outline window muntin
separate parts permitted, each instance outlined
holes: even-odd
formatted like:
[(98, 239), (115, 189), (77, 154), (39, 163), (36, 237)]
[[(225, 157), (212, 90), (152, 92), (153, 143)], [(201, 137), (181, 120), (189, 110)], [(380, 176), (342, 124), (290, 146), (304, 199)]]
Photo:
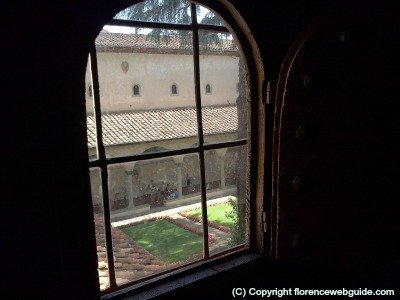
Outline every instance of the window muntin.
[[(247, 135), (234, 135), (221, 141), (228, 141), (220, 145), (219, 134), (226, 134), (226, 127), (220, 126), (221, 131), (210, 134), (207, 130), (208, 123), (224, 124), (225, 119), (238, 119), (238, 109), (218, 110), (213, 109), (224, 109), (226, 105), (207, 105), (201, 99), (202, 74), (208, 75), (202, 71), (202, 57), (220, 49), (207, 43), (215, 43), (215, 37), (230, 36), (223, 26), (220, 33), (213, 25), (213, 31), (199, 30), (193, 22), (179, 39), (187, 45), (189, 40), (195, 42), (177, 54), (191, 56), (193, 74), (186, 79), (193, 92), (193, 106), (177, 107), (181, 111), (190, 112), (178, 120), (185, 128), (194, 123), (196, 130), (193, 138), (172, 138), (173, 147), (166, 147), (163, 139), (156, 139), (154, 143), (140, 142), (136, 143), (142, 147), (141, 151), (128, 149), (122, 150), (118, 141), (111, 145), (107, 141), (105, 131), (116, 122), (116, 115), (103, 108), (103, 97), (108, 99), (110, 106), (115, 97), (112, 92), (113, 86), (106, 87), (102, 73), (107, 71), (99, 59), (100, 48), (104, 46), (104, 41), (96, 38), (96, 52), (91, 53), (91, 63), (96, 65), (93, 77), (99, 79), (94, 84), (96, 135), (104, 137), (97, 142), (98, 159), (90, 163), (91, 167), (100, 167), (99, 178), (104, 204), (104, 219), (106, 243), (107, 265), (109, 269), (109, 284), (106, 291), (113, 291), (126, 284), (161, 274), (194, 261), (204, 260), (237, 249), (245, 249), (249, 246), (248, 231), (248, 202), (245, 198), (247, 191), (247, 170), (246, 163)], [(166, 221), (173, 224), (173, 214), (167, 208), (176, 206), (186, 211), (178, 217), (190, 222), (180, 226), (201, 236), (202, 252), (200, 256), (196, 254), (185, 259), (181, 259), (171, 265), (160, 266), (158, 254), (150, 253), (154, 258), (142, 259), (142, 255), (152, 250), (143, 249), (143, 244), (138, 252), (134, 252), (139, 245), (134, 241), (134, 245), (119, 238), (127, 235), (122, 229), (131, 223), (133, 218), (149, 219), (149, 210), (153, 213), (157, 210), (168, 217)], [(226, 244), (226, 240), (233, 240), (231, 231), (224, 237), (214, 234), (214, 227), (205, 225), (207, 217), (213, 218), (214, 212), (207, 206), (223, 200), (232, 200), (232, 206), (241, 203), (240, 214), (235, 213), (240, 219), (241, 238), (239, 242)], [(109, 137), (114, 141), (121, 132), (127, 136), (132, 128), (141, 126), (143, 132), (148, 126), (140, 123), (150, 118), (156, 111), (164, 111), (164, 115), (156, 115), (156, 119), (163, 121), (163, 117), (170, 112), (162, 106), (155, 109), (144, 110), (149, 114), (135, 117), (133, 121), (125, 121), (123, 126), (108, 131)], [(189, 212), (196, 209), (202, 220), (201, 230), (187, 227), (193, 227)], [(242, 152), (241, 156), (231, 159), (231, 165), (227, 166), (222, 160), (222, 154)], [(169, 35), (184, 32), (181, 26), (176, 29), (170, 23), (164, 31), (170, 31)], [(136, 102), (129, 105), (131, 113), (144, 112), (140, 107), (140, 102)], [(161, 34), (157, 44), (163, 46), (170, 42), (170, 36)], [(119, 61), (129, 61), (131, 70), (138, 66), (129, 59), (119, 56)], [(123, 253), (133, 251), (135, 255), (128, 257), (122, 257)], [(174, 145), (187, 139), (187, 147)], [(191, 15), (196, 15), (196, 6), (191, 4)], [(150, 77), (140, 81), (144, 85), (154, 79)], [(121, 251), (116, 245), (128, 244), (127, 248)], [(236, 175), (222, 180), (223, 173)], [(174, 55), (162, 48), (163, 55)], [(144, 24), (133, 21), (131, 26), (138, 28), (137, 24)], [(187, 206), (194, 204), (198, 206), (190, 210)], [(225, 190), (227, 183), (230, 189), (237, 193)], [(223, 121), (215, 122), (221, 115)], [(148, 221), (143, 226), (154, 225)], [(162, 103), (163, 99), (159, 97), (157, 103)], [(122, 278), (130, 272), (130, 278)], [(123, 51), (119, 51), (118, 55), (125, 55)], [(180, 83), (182, 89), (188, 85)], [(112, 148), (120, 150), (111, 153)], [(228, 55), (223, 50), (221, 55)], [(245, 105), (239, 108), (247, 109)], [(134, 263), (134, 258), (140, 258)], [(150, 182), (140, 184), (146, 180)], [(92, 189), (92, 196), (96, 191)], [(171, 68), (175, 67), (172, 62)]]

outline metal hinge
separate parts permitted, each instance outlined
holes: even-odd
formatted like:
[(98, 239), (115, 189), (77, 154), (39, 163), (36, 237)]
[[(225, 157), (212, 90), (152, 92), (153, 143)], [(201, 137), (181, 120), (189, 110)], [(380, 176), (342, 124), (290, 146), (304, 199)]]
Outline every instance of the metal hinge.
[(267, 223), (269, 219), (270, 215), (270, 212), (264, 211), (262, 213), (262, 229), (264, 233), (267, 233), (268, 227), (268, 223)]

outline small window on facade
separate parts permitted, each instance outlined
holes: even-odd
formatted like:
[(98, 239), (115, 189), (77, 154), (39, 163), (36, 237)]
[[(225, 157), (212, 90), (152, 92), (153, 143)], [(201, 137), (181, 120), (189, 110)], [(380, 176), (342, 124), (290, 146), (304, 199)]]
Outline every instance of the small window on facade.
[(205, 94), (211, 94), (212, 92), (211, 88), (211, 84), (207, 83), (209, 84), (206, 84), (205, 89)]
[(178, 88), (176, 84), (172, 84), (171, 87), (171, 95), (178, 95)]
[(89, 97), (92, 97), (93, 95), (93, 90), (92, 85), (89, 85), (88, 88), (88, 93)]
[(133, 87), (133, 96), (140, 96), (140, 86), (138, 84), (134, 84)]

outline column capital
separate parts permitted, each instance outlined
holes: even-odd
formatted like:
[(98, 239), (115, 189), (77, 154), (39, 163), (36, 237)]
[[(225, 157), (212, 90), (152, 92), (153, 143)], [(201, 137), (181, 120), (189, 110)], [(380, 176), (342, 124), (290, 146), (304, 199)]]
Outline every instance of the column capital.
[(174, 156), (173, 159), (175, 163), (175, 164), (180, 165), (183, 161), (184, 156), (182, 155), (178, 156)]
[(138, 171), (133, 169), (128, 169), (130, 170), (125, 170), (125, 174), (129, 176), (130, 175), (134, 176), (132, 175), (138, 175)]
[(227, 151), (227, 148), (219, 148), (221, 149), (216, 149), (217, 156), (221, 158), (224, 157)]

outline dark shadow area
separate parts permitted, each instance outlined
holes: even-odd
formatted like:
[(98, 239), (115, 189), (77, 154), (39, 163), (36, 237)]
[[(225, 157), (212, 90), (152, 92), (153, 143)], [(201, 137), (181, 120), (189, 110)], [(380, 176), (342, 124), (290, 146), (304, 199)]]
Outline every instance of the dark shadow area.
[[(330, 59), (330, 64), (319, 65), (317, 58), (310, 74), (321, 89), (311, 96), (304, 92), (301, 96), (309, 106), (293, 110), (285, 133), (294, 139), (286, 144), (288, 150), (286, 181), (281, 181), (287, 201), (281, 208), (279, 222), (285, 229), (278, 260), (269, 260), (270, 252), (275, 254), (275, 249), (266, 249), (265, 258), (202, 280), (160, 296), (156, 299), (232, 299), (232, 287), (269, 289), (282, 288), (346, 288), (395, 289), (398, 298), (400, 229), (399, 220), (399, 98), (398, 94), (400, 51), (398, 5), (396, 1), (277, 1), (258, 0), (250, 1), (230, 0), (250, 28), (259, 46), (267, 78), (276, 86), (284, 59), (296, 38), (317, 16), (335, 15), (351, 22), (347, 43), (357, 43), (357, 48), (344, 43), (342, 49), (330, 54), (341, 56), (340, 63)], [(1, 230), (0, 253), (2, 284), (0, 299), (99, 299), (95, 231), (90, 195), (86, 136), (85, 89), (84, 79), (88, 52), (102, 25), (125, 5), (132, 4), (127, 1), (55, 1), (50, 4), (42, 2), (7, 1), (2, 8), (3, 24), (0, 29), (2, 39), (0, 57), (2, 85), (1, 94), (2, 112), (0, 117), (1, 147)], [(298, 194), (292, 188), (292, 178), (298, 175), (308, 178), (310, 191)], [(308, 146), (300, 146), (295, 137), (299, 123), (307, 129), (316, 128), (306, 139)], [(332, 48), (321, 48), (318, 43), (310, 45), (312, 53), (328, 53)], [(211, 1), (201, 1), (215, 8), (222, 6)], [(272, 128), (268, 129), (267, 142), (272, 143)], [(272, 175), (267, 169), (266, 180), (272, 183)], [(271, 162), (273, 154), (267, 153), (267, 161)], [(272, 191), (267, 190), (266, 199), (270, 199)], [(267, 116), (272, 117), (273, 109), (269, 108)], [(302, 61), (313, 65), (313, 61)]]

